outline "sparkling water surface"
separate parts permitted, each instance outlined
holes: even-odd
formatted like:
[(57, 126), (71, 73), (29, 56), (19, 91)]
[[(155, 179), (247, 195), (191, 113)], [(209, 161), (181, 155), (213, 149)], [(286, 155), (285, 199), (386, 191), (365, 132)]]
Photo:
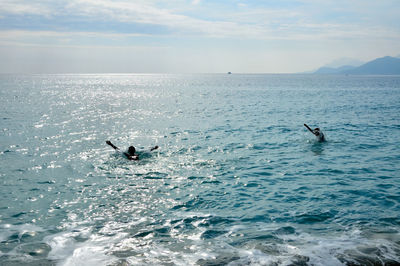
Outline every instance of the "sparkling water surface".
[[(229, 75), (0, 75), (0, 265), (323, 265), (398, 265), (400, 257), (400, 76)], [(141, 154), (141, 161), (128, 161), (106, 144), (108, 139), (123, 150), (133, 144)], [(304, 128), (304, 123), (321, 128), (328, 141), (320, 143)], [(154, 145), (160, 146), (159, 150), (145, 153)]]

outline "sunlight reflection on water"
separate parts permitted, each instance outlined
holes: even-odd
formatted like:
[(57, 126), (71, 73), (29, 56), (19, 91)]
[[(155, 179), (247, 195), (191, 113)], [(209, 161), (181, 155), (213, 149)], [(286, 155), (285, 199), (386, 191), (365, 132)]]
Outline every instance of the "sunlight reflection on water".
[[(398, 124), (400, 79), (396, 77), (349, 77), (294, 75), (41, 75), (35, 76), (1, 76), (2, 100), (0, 198), (0, 263), (75, 264), (171, 264), (192, 265), (229, 264), (274, 264), (315, 265), (355, 263), (361, 264), (399, 261), (399, 186), (397, 181), (400, 128)], [(128, 161), (104, 143), (109, 139), (123, 150), (133, 144), (142, 155), (141, 161)], [(327, 136), (327, 143), (318, 143), (303, 127), (304, 122), (321, 127)], [(383, 78), (387, 86), (374, 90)], [(157, 151), (144, 153), (155, 145), (161, 146)]]

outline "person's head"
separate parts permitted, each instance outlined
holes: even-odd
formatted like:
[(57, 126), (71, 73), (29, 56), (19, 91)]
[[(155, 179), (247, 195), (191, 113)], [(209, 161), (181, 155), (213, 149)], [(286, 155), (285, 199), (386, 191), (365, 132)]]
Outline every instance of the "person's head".
[(135, 156), (135, 151), (136, 151), (134, 147), (132, 146), (131, 145), (128, 149), (128, 153), (133, 156), (134, 154)]
[(320, 129), (319, 128), (315, 128), (314, 131), (314, 133), (318, 136), (320, 133)]

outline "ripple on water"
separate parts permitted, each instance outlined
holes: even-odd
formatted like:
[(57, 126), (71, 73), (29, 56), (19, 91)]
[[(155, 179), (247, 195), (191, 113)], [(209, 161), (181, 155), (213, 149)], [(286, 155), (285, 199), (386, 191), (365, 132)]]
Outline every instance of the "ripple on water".
[[(399, 260), (399, 238), (398, 147), (399, 79), (395, 77), (349, 77), (285, 75), (36, 75), (12, 78), (0, 77), (3, 114), (6, 119), (2, 119), (0, 191), (0, 221), (9, 225), (0, 225), (0, 264), (67, 265), (227, 265), (367, 265), (396, 264)], [(154, 145), (161, 146), (156, 153), (144, 154), (139, 162), (129, 161), (117, 154), (104, 143), (108, 138), (123, 149), (131, 145), (143, 150)], [(328, 139), (327, 143), (318, 143), (303, 127), (303, 122), (322, 127)], [(29, 228), (28, 224), (38, 224), (39, 228)]]

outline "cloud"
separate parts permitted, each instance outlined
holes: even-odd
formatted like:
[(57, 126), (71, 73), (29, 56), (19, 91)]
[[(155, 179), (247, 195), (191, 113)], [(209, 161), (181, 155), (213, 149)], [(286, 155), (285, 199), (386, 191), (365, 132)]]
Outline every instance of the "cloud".
[[(185, 14), (184, 8), (178, 14), (172, 9), (163, 8), (158, 6), (156, 1), (121, 1), (99, 0), (76, 0), (67, 6), (75, 12), (95, 19), (103, 17), (124, 23), (134, 23), (163, 26), (169, 29), (170, 34), (175, 35), (220, 38), (248, 38), (257, 40), (276, 39), (308, 40), (326, 38), (340, 38), (344, 39), (369, 37), (373, 36), (385, 38), (398, 35), (399, 31), (380, 26), (366, 28), (361, 21), (338, 21), (333, 18), (325, 17), (325, 21), (316, 14), (329, 12), (334, 1), (329, 1), (318, 4), (313, 0), (303, 0), (307, 5), (298, 10), (293, 7), (247, 7), (243, 10), (229, 10), (208, 16), (204, 16), (209, 9), (200, 10), (196, 17)], [(311, 3), (315, 9), (308, 8)], [(193, 5), (200, 1), (192, 1)]]
[[(54, 20), (59, 21), (58, 16), (62, 13), (79, 21), (83, 20), (92, 22), (85, 31), (80, 28), (81, 24), (75, 23), (74, 28), (67, 23), (60, 26), (70, 33), (76, 31), (75, 37), (84, 31), (90, 36), (95, 32), (102, 31), (105, 37), (112, 32), (112, 38), (134, 37), (132, 36), (175, 37), (215, 38), (219, 39), (226, 38), (256, 40), (335, 40), (379, 38), (385, 38), (400, 39), (400, 30), (382, 25), (365, 26), (362, 19), (353, 18), (346, 20), (327, 14), (336, 1), (299, 0), (300, 6), (295, 6), (292, 1), (286, 1), (286, 6), (279, 5), (271, 7), (267, 5), (255, 6), (254, 2), (246, 1), (246, 6), (236, 7), (230, 7), (224, 4), (205, 2), (193, 12), (192, 4), (199, 4), (200, 0), (188, 1), (176, 0), (167, 4), (163, 1), (151, 0), (147, 1), (107, 0), (81, 0), (59, 1), (56, 6), (53, 1), (3, 0), (0, 10), (0, 14), (14, 14), (18, 15), (31, 14), (46, 16), (54, 16)], [(97, 28), (93, 25), (112, 23), (115, 27)], [(124, 25), (124, 31), (119, 31), (118, 25)], [(356, 4), (348, 5), (352, 10), (356, 8)], [(346, 6), (342, 4), (339, 8), (343, 11)], [(219, 12), (223, 7), (225, 12)], [(179, 5), (179, 9), (174, 8)]]
[(48, 16), (52, 13), (51, 8), (44, 4), (35, 2), (36, 1), (31, 1), (29, 2), (21, 0), (2, 0), (0, 4), (0, 14), (6, 14), (23, 15), (30, 14), (37, 15)]
[(122, 22), (133, 22), (146, 24), (169, 25), (173, 25), (181, 22), (187, 19), (187, 17), (182, 15), (172, 13), (167, 10), (156, 7), (150, 3), (138, 1), (136, 2), (120, 1), (98, 0), (73, 0), (66, 7), (73, 10), (74, 14), (78, 14), (95, 18), (113, 19)]
[(91, 32), (84, 31), (80, 32), (71, 32), (49, 31), (39, 31), (17, 30), (0, 30), (0, 40), (9, 39), (34, 38), (32, 37), (42, 38), (47, 37), (56, 38), (63, 37), (61, 38), (86, 37), (116, 38), (123, 37), (140, 37), (147, 36), (149, 35), (143, 34), (130, 33), (126, 34), (113, 33)]
[(94, 1), (92, 0), (76, 0), (68, 5), (68, 9), (73, 9), (75, 13), (95, 19), (102, 17), (123, 23), (134, 23), (163, 26), (168, 28), (172, 34), (179, 35), (199, 35), (208, 35), (212, 37), (231, 35), (237, 35), (238, 32), (246, 33), (250, 29), (234, 22), (216, 21), (209, 21), (202, 19), (193, 18), (186, 15), (174, 13), (166, 9), (159, 8), (150, 3), (138, 2), (113, 1), (101, 0)]
[[(30, 56), (33, 68), (45, 58), (54, 58), (44, 71), (51, 71), (54, 65), (65, 67), (74, 60), (68, 71), (77, 69), (86, 62), (92, 62), (89, 69), (98, 69), (97, 65), (107, 65), (107, 61), (114, 62), (115, 71), (125, 71), (119, 67), (120, 63), (136, 67), (128, 71), (168, 71), (176, 66), (177, 71), (209, 71), (210, 65), (220, 66), (216, 71), (232, 70), (233, 64), (238, 67), (232, 71), (291, 71), (300, 70), (305, 63), (309, 67), (333, 60), (335, 56), (368, 57), (391, 51), (399, 51), (400, 31), (398, 16), (400, 11), (398, 1), (390, 0), (357, 0), (353, 1), (337, 0), (294, 0), (272, 1), (240, 0), (228, 1), (174, 0), (23, 0), (0, 0), (0, 50), (2, 59), (9, 55), (9, 60), (0, 60), (4, 71), (11, 71), (8, 64), (15, 63), (15, 70)], [(160, 68), (160, 58), (164, 60), (164, 68)], [(148, 67), (143, 69), (143, 62), (147, 62)]]
[[(163, 45), (132, 45), (132, 43), (126, 41), (127, 39), (134, 38), (148, 37), (148, 35), (142, 34), (130, 33), (126, 34), (114, 33), (90, 32), (84, 31), (79, 32), (43, 31), (15, 30), (0, 30), (0, 46), (29, 47), (54, 47), (75, 48), (82, 47), (80, 48), (89, 47), (108, 47), (112, 48), (131, 47), (141, 48), (145, 47), (150, 48), (163, 48)], [(113, 42), (108, 41), (113, 39)]]

